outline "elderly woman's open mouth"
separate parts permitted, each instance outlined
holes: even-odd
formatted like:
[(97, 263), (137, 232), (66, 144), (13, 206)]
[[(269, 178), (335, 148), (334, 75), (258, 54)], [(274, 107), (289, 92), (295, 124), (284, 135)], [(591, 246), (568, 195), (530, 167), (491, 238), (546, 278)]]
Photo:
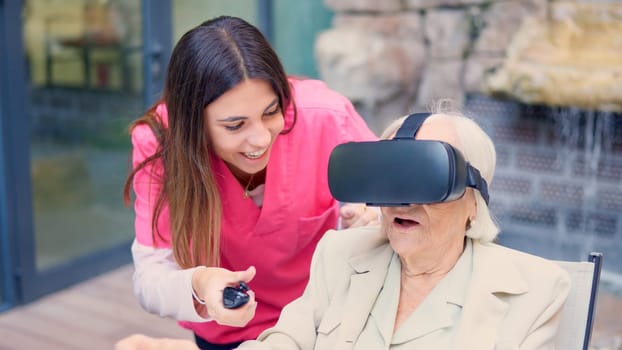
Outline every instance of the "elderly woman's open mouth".
[(394, 225), (401, 228), (409, 228), (418, 225), (419, 223), (418, 221), (406, 218), (396, 217), (395, 217), (393, 221)]

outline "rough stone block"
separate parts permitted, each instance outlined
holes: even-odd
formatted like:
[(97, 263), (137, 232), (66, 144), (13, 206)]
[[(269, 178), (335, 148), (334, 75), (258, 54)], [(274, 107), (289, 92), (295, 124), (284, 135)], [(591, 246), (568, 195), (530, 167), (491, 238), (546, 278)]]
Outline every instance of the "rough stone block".
[(372, 105), (379, 101), (385, 100), (402, 92), (417, 86), (425, 53), (422, 43), (414, 40), (406, 42), (396, 38), (387, 38), (353, 29), (331, 29), (320, 34), (316, 42), (316, 56), (321, 77), (333, 88), (341, 92), (354, 101), (367, 103)]
[(384, 0), (380, 1), (374, 0), (324, 0), (325, 5), (332, 10), (336, 12), (358, 12), (362, 11), (367, 12), (390, 12), (402, 9), (402, 4), (400, 0)]
[(494, 55), (474, 54), (467, 58), (464, 75), (464, 88), (467, 93), (474, 93), (472, 92), (480, 93), (484, 92), (483, 82), (486, 76), (500, 67), (503, 63), (504, 55)]
[(429, 54), (428, 59), (462, 59), (464, 56), (470, 44), (469, 31), (470, 22), (468, 17), (466, 11), (458, 9), (434, 9), (427, 12), (425, 18), (425, 30), (426, 40), (429, 46)]
[(474, 21), (480, 29), (480, 31), (474, 44), (473, 53), (504, 54), (509, 43), (520, 26), (524, 18), (528, 16), (543, 18), (546, 2), (536, 3), (532, 1), (504, 1), (492, 3), (488, 9), (478, 14), (474, 14)]
[(447, 98), (452, 100), (456, 106), (460, 107), (464, 105), (465, 96), (461, 80), (463, 65), (462, 60), (438, 61), (430, 60), (428, 63), (424, 72), (417, 96), (416, 102), (418, 106), (427, 106), (434, 103), (438, 100)]
[(423, 42), (424, 38), (423, 23), (422, 17), (418, 13), (408, 12), (402, 12), (395, 14), (351, 14), (349, 13), (336, 15), (333, 20), (333, 26), (336, 28), (353, 29), (362, 31), (371, 35), (378, 35), (389, 38), (401, 38)]
[(500, 1), (498, 0), (405, 0), (405, 7), (408, 9), (412, 9), (416, 10), (443, 7), (462, 7), (466, 5), (479, 5), (489, 3), (492, 1)]

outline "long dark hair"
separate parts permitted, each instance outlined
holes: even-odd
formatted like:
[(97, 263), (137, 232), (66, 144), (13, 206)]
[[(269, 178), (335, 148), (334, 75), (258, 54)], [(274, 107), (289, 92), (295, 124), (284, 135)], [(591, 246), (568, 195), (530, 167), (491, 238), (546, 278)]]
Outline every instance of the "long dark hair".
[[(222, 207), (220, 197), (209, 160), (211, 152), (203, 110), (212, 102), (229, 90), (247, 79), (261, 79), (268, 82), (278, 97), (279, 105), (283, 111), (294, 102), (288, 80), (280, 60), (266, 39), (256, 27), (237, 17), (222, 16), (207, 21), (185, 33), (174, 48), (168, 67), (163, 96), (160, 102), (165, 102), (168, 112), (168, 127), (164, 126), (156, 112), (157, 104), (151, 107), (146, 114), (134, 122), (130, 129), (141, 123), (149, 125), (158, 139), (160, 145), (156, 153), (137, 166), (129, 175), (124, 188), (124, 199), (129, 205), (131, 185), (136, 172), (155, 161), (161, 160), (165, 174), (152, 174), (152, 180), (161, 181), (162, 189), (155, 204), (152, 219), (152, 235), (155, 243), (157, 238), (162, 239), (157, 223), (165, 202), (169, 204), (172, 245), (176, 261), (183, 268), (199, 265), (218, 266), (220, 261), (220, 238)], [(295, 125), (296, 116), (295, 107), (293, 120), (286, 120), (287, 132)]]

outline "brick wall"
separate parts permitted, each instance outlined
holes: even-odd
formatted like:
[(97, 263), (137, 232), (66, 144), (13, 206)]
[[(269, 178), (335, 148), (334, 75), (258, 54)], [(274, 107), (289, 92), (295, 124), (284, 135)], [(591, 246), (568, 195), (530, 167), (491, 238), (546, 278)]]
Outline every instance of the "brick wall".
[(585, 260), (590, 251), (604, 252), (604, 269), (622, 276), (622, 115), (602, 112), (573, 109), (523, 105), (517, 102), (504, 101), (478, 95), (471, 95), (466, 98), (465, 111), (479, 123), (489, 133), (497, 148), (497, 171), (491, 185), (491, 210), (499, 221), (502, 232), (499, 237), (500, 243), (552, 259)]

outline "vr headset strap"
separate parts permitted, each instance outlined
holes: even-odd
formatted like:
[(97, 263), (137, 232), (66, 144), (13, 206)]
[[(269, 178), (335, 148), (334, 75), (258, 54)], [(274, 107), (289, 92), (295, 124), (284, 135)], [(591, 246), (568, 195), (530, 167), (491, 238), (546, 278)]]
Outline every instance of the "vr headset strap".
[(415, 113), (409, 115), (398, 130), (394, 138), (395, 139), (414, 139), (416, 134), (423, 123), (432, 113)]
[(467, 186), (474, 188), (478, 190), (482, 196), (487, 206), (489, 202), (489, 197), (487, 185), (486, 181), (482, 177), (478, 169), (474, 167), (467, 163)]

